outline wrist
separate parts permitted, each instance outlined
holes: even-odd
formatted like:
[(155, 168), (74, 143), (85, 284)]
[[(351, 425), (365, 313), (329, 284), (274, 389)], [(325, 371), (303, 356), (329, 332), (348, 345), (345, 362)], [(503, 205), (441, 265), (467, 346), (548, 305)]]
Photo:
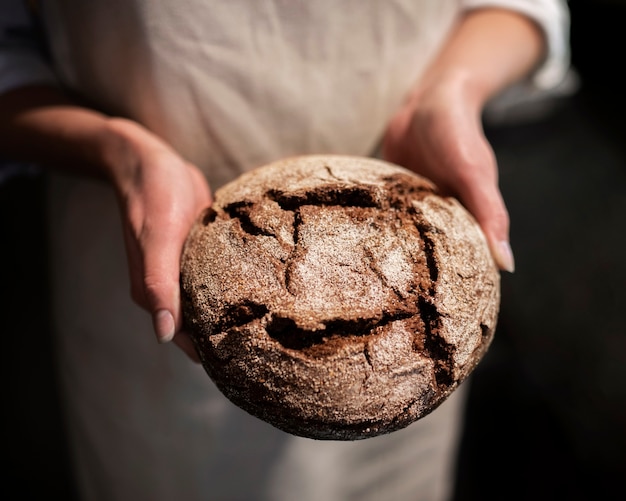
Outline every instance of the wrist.
[(132, 122), (117, 118), (111, 117), (106, 120), (99, 138), (97, 150), (98, 160), (103, 173), (112, 184), (117, 188), (132, 176), (133, 166), (137, 164), (138, 155), (136, 154), (135, 149), (127, 131), (132, 126)]
[(423, 114), (428, 111), (435, 112), (442, 109), (463, 111), (471, 113), (479, 117), (485, 104), (489, 98), (489, 93), (484, 83), (473, 72), (461, 67), (456, 68), (446, 68), (440, 71), (428, 73), (415, 88), (410, 99), (411, 106), (415, 109), (420, 109)]
[(499, 8), (481, 8), (471, 10), (464, 15), (440, 52), (426, 72), (421, 81), (420, 87), (444, 86), (461, 91), (467, 102), (480, 110), (488, 100), (508, 86), (528, 75), (540, 62), (545, 50), (545, 41), (541, 31), (534, 22), (525, 16), (516, 12)]
[(167, 149), (165, 145), (140, 124), (128, 119), (116, 117), (107, 118), (98, 146), (98, 153), (103, 173), (113, 185), (119, 194), (126, 195), (141, 179), (142, 159), (148, 150), (155, 151)]

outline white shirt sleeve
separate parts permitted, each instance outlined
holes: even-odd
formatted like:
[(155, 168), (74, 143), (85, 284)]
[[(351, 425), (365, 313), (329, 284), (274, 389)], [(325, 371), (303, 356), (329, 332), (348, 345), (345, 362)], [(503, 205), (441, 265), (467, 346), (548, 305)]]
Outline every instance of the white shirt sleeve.
[(22, 0), (0, 0), (0, 94), (25, 85), (34, 84), (55, 84), (56, 80), (53, 71), (47, 64), (40, 50), (35, 35), (35, 28)]
[(466, 10), (487, 7), (498, 7), (518, 12), (525, 15), (531, 19), (543, 30), (547, 44), (547, 52), (544, 61), (532, 76), (532, 82), (538, 89), (548, 89), (558, 86), (566, 76), (570, 68), (569, 36), (570, 20), (569, 11), (566, 0), (461, 0), (461, 3)]

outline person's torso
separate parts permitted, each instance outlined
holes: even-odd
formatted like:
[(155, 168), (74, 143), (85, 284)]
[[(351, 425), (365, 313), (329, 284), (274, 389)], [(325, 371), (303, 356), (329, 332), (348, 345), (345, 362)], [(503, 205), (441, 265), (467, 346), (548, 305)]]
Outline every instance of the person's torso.
[(137, 120), (169, 141), (182, 155), (202, 168), (214, 185), (221, 185), (239, 172), (285, 156), (309, 153), (371, 154), (392, 114), (443, 42), (458, 15), (458, 0), (342, 0), (291, 1), (281, 0), (233, 0), (228, 2), (193, 0), (172, 2), (165, 0), (58, 0), (42, 3), (42, 16), (49, 35), (52, 55), (61, 81), (104, 111)]

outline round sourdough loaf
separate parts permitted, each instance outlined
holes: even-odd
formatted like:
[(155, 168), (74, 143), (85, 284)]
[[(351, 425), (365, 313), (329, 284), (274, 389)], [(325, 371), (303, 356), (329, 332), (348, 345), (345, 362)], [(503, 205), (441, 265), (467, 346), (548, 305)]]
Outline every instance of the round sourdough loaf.
[(319, 439), (356, 440), (387, 433), (404, 427), (432, 411), (467, 377), (481, 359), (493, 337), (499, 305), (499, 274), (478, 224), (455, 199), (440, 197), (432, 183), (402, 168), (376, 159), (344, 156), (305, 156), (289, 158), (248, 172), (216, 192), (214, 204), (199, 217), (186, 242), (182, 259), (181, 285), (185, 321), (208, 375), (231, 401), (253, 415), (291, 434)]

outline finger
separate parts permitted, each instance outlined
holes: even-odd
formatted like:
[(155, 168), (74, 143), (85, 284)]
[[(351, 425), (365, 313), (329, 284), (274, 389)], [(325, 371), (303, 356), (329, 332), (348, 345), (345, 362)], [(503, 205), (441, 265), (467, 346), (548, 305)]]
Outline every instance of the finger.
[(194, 344), (189, 335), (185, 332), (180, 332), (175, 335), (173, 342), (194, 362), (197, 363), (201, 363), (200, 359)]
[(125, 224), (123, 229), (126, 252), (127, 263), (129, 274), (131, 298), (136, 304), (145, 309), (149, 308), (144, 291), (143, 272), (144, 268), (142, 254), (136, 239), (133, 235), (129, 225)]
[[(164, 185), (160, 180), (149, 190), (151, 201), (158, 201), (158, 204), (152, 204), (150, 210), (146, 210), (143, 224), (140, 235), (140, 244), (143, 251), (144, 273), (143, 280), (148, 309), (152, 313), (154, 327), (157, 338), (160, 342), (170, 342), (182, 326), (182, 313), (180, 301), (180, 289), (179, 278), (181, 253), (188, 232), (198, 212), (210, 203), (210, 192), (207, 184), (199, 170), (189, 168), (178, 173), (177, 181), (181, 183), (175, 191), (171, 185)], [(171, 192), (185, 193), (185, 197), (172, 198)]]
[(206, 179), (200, 170), (192, 164), (188, 163), (187, 166), (193, 181), (194, 187), (196, 191), (195, 196), (197, 201), (197, 205), (203, 209), (211, 205), (213, 200), (211, 191)]
[[(441, 144), (438, 151), (446, 152), (438, 157), (440, 163), (450, 167), (444, 171), (448, 173), (434, 180), (442, 190), (456, 196), (475, 218), (483, 231), (495, 262), (501, 270), (513, 272), (515, 268), (514, 258), (509, 241), (509, 215), (498, 185), (498, 168), (495, 154), (475, 121), (464, 122), (459, 120), (462, 133), (458, 133), (458, 137), (464, 137), (463, 141), (456, 140), (451, 145)], [(446, 136), (441, 132), (437, 136), (440, 140)], [(435, 163), (434, 159), (430, 157), (430, 162)]]
[(179, 327), (181, 315), (179, 301), (178, 283), (170, 278), (164, 270), (153, 266), (145, 277), (145, 290), (149, 305), (148, 311), (152, 314), (153, 326), (157, 339), (161, 343), (171, 342)]
[(146, 228), (141, 240), (144, 251), (144, 266), (143, 287), (148, 310), (152, 315), (154, 328), (158, 341), (162, 343), (171, 341), (182, 325), (182, 317), (180, 303), (179, 276), (179, 265), (184, 235), (179, 234), (181, 225), (168, 225), (162, 224), (158, 228), (150, 227)]
[(461, 201), (474, 216), (482, 229), (497, 266), (502, 270), (513, 273), (515, 269), (514, 257), (509, 241), (509, 229), (510, 219), (503, 198), (496, 184), (466, 184), (463, 192), (459, 197)]
[(402, 146), (404, 137), (406, 138), (411, 122), (411, 114), (405, 107), (391, 120), (383, 137), (381, 148), (382, 157), (388, 161), (400, 165), (406, 164), (406, 155)]

